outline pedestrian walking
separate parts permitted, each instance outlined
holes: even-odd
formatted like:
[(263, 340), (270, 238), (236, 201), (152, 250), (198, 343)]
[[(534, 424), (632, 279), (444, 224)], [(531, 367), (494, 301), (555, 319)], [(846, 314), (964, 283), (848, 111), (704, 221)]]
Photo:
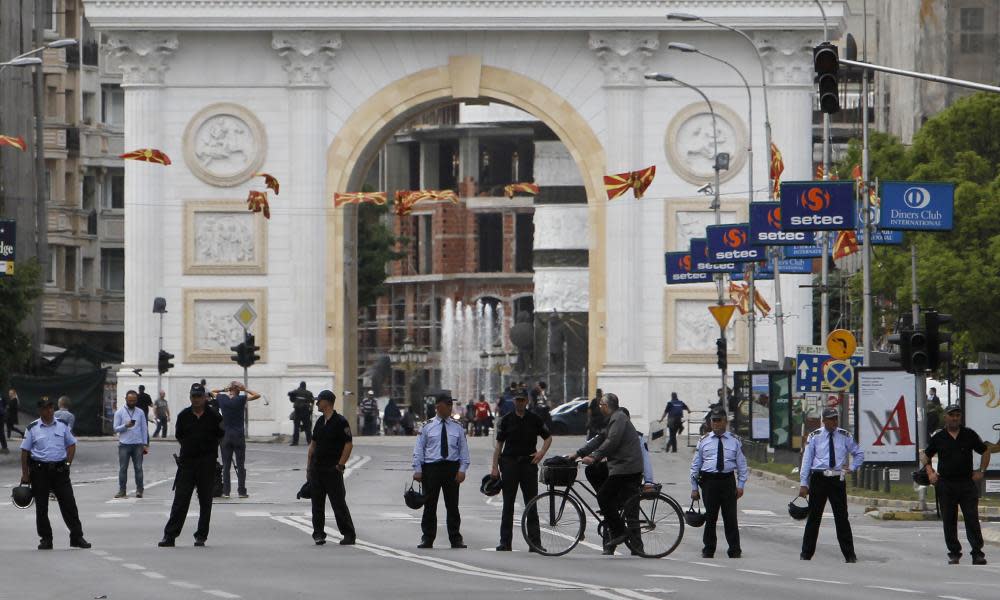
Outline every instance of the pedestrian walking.
[(293, 446), (298, 446), (300, 430), (304, 433), (307, 444), (311, 442), (311, 433), (313, 405), (314, 399), (312, 393), (306, 388), (306, 384), (303, 380), (297, 388), (288, 393), (289, 399), (293, 406), (293, 411), (291, 415), (293, 422), (293, 429), (292, 442), (288, 445)]
[(805, 527), (800, 558), (804, 560), (812, 560), (824, 510), (828, 499), (832, 507), (840, 549), (847, 563), (857, 563), (853, 541), (853, 537), (848, 515), (846, 489), (846, 473), (857, 470), (863, 463), (865, 455), (853, 438), (846, 430), (839, 428), (839, 414), (836, 408), (828, 407), (822, 411), (822, 427), (814, 431), (808, 436), (800, 470), (800, 497), (808, 497), (809, 514)]
[(69, 410), (71, 401), (69, 397), (65, 395), (59, 397), (57, 404), (58, 409), (54, 414), (54, 418), (61, 421), (67, 425), (72, 433), (75, 423), (75, 415)]
[[(957, 514), (960, 507), (965, 524), (966, 536), (971, 548), (972, 564), (977, 565), (987, 564), (983, 548), (984, 544), (978, 512), (978, 482), (982, 480), (991, 458), (991, 450), (974, 430), (962, 425), (962, 408), (953, 403), (945, 408), (944, 428), (932, 435), (924, 452), (927, 463), (924, 467), (932, 484), (935, 488), (941, 516), (949, 564), (959, 564), (962, 554), (962, 547), (957, 535)], [(979, 470), (973, 470), (973, 451), (981, 455)], [(938, 456), (938, 469), (934, 469), (930, 460)]]
[(149, 442), (148, 427), (145, 415), (138, 407), (138, 395), (136, 391), (130, 390), (126, 393), (125, 405), (118, 409), (114, 416), (113, 429), (119, 435), (118, 454), (119, 469), (118, 478), (118, 491), (114, 498), (127, 498), (126, 488), (129, 462), (132, 462), (136, 486), (135, 498), (142, 498), (144, 489), (143, 472), (143, 457), (148, 451)]
[(160, 390), (158, 399), (154, 402), (154, 413), (156, 421), (156, 427), (152, 437), (160, 436), (166, 438), (168, 434), (169, 423), (171, 416), (169, 408), (169, 404), (165, 397), (165, 390)]
[(607, 420), (600, 408), (600, 402), (603, 392), (599, 387), (595, 393), (588, 406), (587, 435), (588, 439), (592, 438), (605, 429), (607, 424)]
[(177, 460), (178, 468), (175, 480), (175, 493), (168, 522), (165, 527), (163, 539), (157, 545), (161, 547), (173, 547), (183, 527), (190, 504), (192, 493), (197, 490), (199, 505), (198, 525), (194, 535), (194, 546), (204, 546), (208, 537), (211, 518), (216, 461), (220, 440), (224, 435), (222, 418), (219, 413), (207, 407), (207, 395), (203, 384), (195, 383), (190, 388), (190, 406), (180, 412), (175, 423), (175, 436), (180, 444), (180, 455)]
[(480, 394), (478, 400), (474, 406), (474, 424), (475, 422), (474, 433), (475, 436), (487, 436), (490, 428), (490, 421), (491, 413), (489, 405), (484, 394)]
[(229, 499), (231, 491), (231, 468), (235, 460), (235, 469), (237, 477), (237, 493), (240, 498), (248, 498), (245, 463), (246, 445), (245, 416), (248, 402), (260, 399), (260, 394), (246, 389), (239, 381), (232, 381), (226, 390), (213, 390), (211, 394), (216, 399), (223, 421), (224, 435), (221, 445), (223, 479), (221, 496)]
[[(515, 410), (501, 419), (498, 424), (492, 462), (491, 478), (501, 479), (503, 502), (499, 544), (496, 551), (512, 551), (514, 510), (517, 493), (520, 488), (523, 503), (527, 505), (530, 500), (538, 495), (538, 465), (544, 457), (552, 443), (551, 433), (541, 418), (527, 410), (528, 398), (522, 395), (515, 397)], [(536, 545), (540, 547), (540, 531), (537, 511), (532, 510), (527, 516), (528, 534)], [(538, 437), (543, 440), (541, 451), (537, 449)]]
[(339, 545), (354, 545), (356, 540), (356, 532), (346, 500), (346, 491), (344, 475), (353, 447), (351, 429), (347, 420), (335, 411), (335, 394), (329, 390), (322, 390), (317, 397), (317, 407), (323, 415), (316, 421), (307, 455), (307, 474), (312, 487), (311, 492), (313, 539), (317, 545), (325, 545), (325, 502), (329, 499), (339, 531), (343, 535)]
[(465, 433), (460, 424), (451, 419), (453, 398), (442, 395), (438, 395), (435, 404), (436, 417), (424, 425), (417, 438), (413, 453), (413, 479), (422, 483), (425, 501), (421, 523), (422, 539), (417, 548), (432, 548), (437, 532), (437, 507), (439, 495), (443, 494), (447, 515), (447, 531), (452, 548), (462, 549), (467, 547), (460, 532), (461, 518), (459, 510), (459, 489), (470, 463), (470, 453)]
[(138, 385), (138, 396), (137, 405), (143, 412), (147, 421), (149, 420), (149, 411), (154, 402), (151, 397), (145, 390), (145, 385)]
[(0, 395), (0, 453), (5, 454), (9, 454), (9, 451), (7, 443), (7, 435), (5, 431), (7, 400), (6, 396)]
[(669, 435), (665, 448), (665, 452), (677, 452), (677, 435), (683, 430), (684, 414), (686, 410), (690, 415), (690, 409), (684, 402), (680, 400), (675, 392), (671, 392), (671, 397), (666, 406), (664, 412), (659, 421), (663, 422), (666, 418)]
[(15, 388), (10, 388), (8, 392), (5, 425), (7, 438), (12, 439), (12, 432), (17, 432), (23, 440), (25, 434), (23, 430), (18, 427), (19, 419), (19, 399)]
[(368, 390), (365, 397), (359, 404), (359, 411), (363, 419), (362, 435), (377, 435), (377, 425), (379, 410), (378, 403), (372, 390)]
[(70, 533), (69, 546), (79, 548), (92, 548), (84, 537), (70, 477), (70, 471), (76, 449), (76, 439), (65, 423), (54, 419), (55, 408), (52, 401), (46, 398), (38, 402), (39, 418), (28, 425), (21, 444), (21, 483), (31, 485), (36, 511), (36, 529), (39, 539), (38, 550), (51, 550), (53, 546), (52, 538), (53, 534), (48, 515), (49, 493), (55, 494), (62, 517)]
[(703, 498), (706, 511), (703, 538), (702, 558), (713, 558), (717, 543), (716, 524), (721, 511), (725, 535), (728, 546), (727, 555), (731, 558), (740, 558), (742, 553), (737, 516), (737, 502), (743, 495), (749, 471), (740, 439), (728, 431), (727, 413), (719, 406), (710, 413), (710, 424), (713, 431), (701, 438), (695, 450), (690, 471), (692, 501)]
[(398, 405), (393, 398), (390, 397), (383, 412), (383, 424), (386, 435), (399, 435), (401, 432), (402, 413)]

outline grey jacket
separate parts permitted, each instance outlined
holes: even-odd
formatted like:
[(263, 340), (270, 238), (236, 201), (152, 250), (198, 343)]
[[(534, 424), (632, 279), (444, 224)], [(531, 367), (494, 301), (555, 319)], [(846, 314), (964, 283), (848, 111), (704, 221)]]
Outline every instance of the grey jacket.
[(640, 439), (629, 417), (619, 410), (611, 414), (606, 430), (592, 438), (576, 453), (580, 456), (590, 455), (597, 461), (607, 458), (610, 475), (623, 475), (642, 474), (644, 469)]

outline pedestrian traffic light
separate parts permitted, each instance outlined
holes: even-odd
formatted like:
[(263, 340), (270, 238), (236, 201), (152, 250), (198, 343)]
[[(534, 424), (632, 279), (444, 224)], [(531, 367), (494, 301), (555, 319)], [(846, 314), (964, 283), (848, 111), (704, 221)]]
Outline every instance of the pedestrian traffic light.
[(930, 356), (927, 336), (925, 331), (916, 330), (909, 333), (909, 351), (911, 371), (916, 374), (926, 372), (929, 368), (930, 360)]
[(161, 375), (165, 373), (175, 366), (175, 365), (168, 361), (174, 358), (175, 355), (160, 349), (158, 356), (158, 371)]
[(256, 353), (260, 351), (260, 347), (255, 345), (255, 339), (253, 334), (247, 334), (245, 344), (246, 362), (241, 366), (250, 367), (256, 362), (260, 360), (260, 355)]
[(951, 361), (951, 353), (948, 351), (941, 351), (940, 344), (951, 342), (951, 332), (940, 332), (940, 326), (952, 322), (952, 315), (940, 313), (934, 310), (928, 310), (925, 314), (925, 324), (927, 339), (927, 346), (929, 358), (929, 364), (928, 369), (933, 371), (938, 369), (942, 362), (947, 363)]
[(819, 101), (821, 111), (828, 114), (836, 113), (840, 110), (837, 75), (839, 68), (839, 56), (837, 47), (829, 42), (823, 42), (813, 49), (814, 68), (816, 75), (815, 80), (818, 85)]
[(246, 361), (246, 345), (244, 341), (239, 344), (229, 348), (235, 353), (231, 356), (231, 360), (235, 362), (241, 366), (244, 366), (244, 362)]
[(723, 371), (727, 369), (727, 341), (725, 337), (721, 337), (716, 339), (717, 351), (717, 365), (719, 369)]
[(899, 347), (899, 352), (890, 354), (889, 361), (899, 363), (904, 370), (912, 373), (910, 346), (910, 335), (912, 332), (908, 330), (903, 330), (898, 333), (888, 336), (888, 342)]

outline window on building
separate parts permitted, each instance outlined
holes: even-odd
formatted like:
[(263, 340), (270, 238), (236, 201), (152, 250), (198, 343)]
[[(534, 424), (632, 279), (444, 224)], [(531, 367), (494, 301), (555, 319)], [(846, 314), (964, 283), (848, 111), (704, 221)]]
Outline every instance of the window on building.
[(433, 272), (433, 254), (432, 215), (428, 214), (413, 216), (414, 222), (413, 228), (415, 240), (414, 245), (416, 252), (415, 268), (417, 273), (422, 274), (429, 274)]
[(64, 254), (64, 267), (63, 290), (70, 292), (75, 292), (78, 288), (78, 271), (77, 267), (78, 253), (77, 248), (72, 246), (66, 246)]
[(94, 258), (84, 258), (82, 261), (82, 274), (80, 284), (80, 292), (92, 293), (94, 290)]
[(515, 320), (516, 322), (516, 317), (522, 313), (526, 313), (533, 318), (534, 306), (533, 296), (524, 296), (513, 300)]
[(478, 246), (478, 272), (501, 272), (503, 268), (503, 219), (501, 213), (485, 213), (477, 215)]
[(441, 350), (442, 327), (443, 317), (444, 299), (440, 298), (433, 299), (434, 305), (433, 313), (434, 317), (433, 322), (433, 331), (430, 345), (431, 349), (437, 351)]
[(59, 247), (54, 245), (50, 245), (49, 250), (49, 266), (46, 281), (46, 285), (52, 286), (56, 285), (58, 270), (58, 259)]
[(409, 169), (408, 186), (410, 190), (416, 190), (420, 189), (420, 145), (416, 143), (406, 144), (408, 155)]
[[(498, 316), (502, 301), (495, 297), (484, 296), (479, 299), (484, 308), (484, 318), (487, 313), (492, 314), (492, 339), (495, 342), (501, 339), (502, 324)], [(485, 310), (489, 306), (489, 311)]]
[(104, 291), (120, 292), (124, 292), (124, 249), (117, 249), (105, 248), (101, 250), (101, 286)]
[(83, 180), (82, 188), (81, 207), (85, 210), (89, 211), (96, 208), (97, 180), (94, 175), (84, 175)]
[(124, 209), (124, 169), (114, 169), (109, 172), (105, 179), (102, 187), (103, 195), (102, 207), (105, 209)]
[(981, 54), (984, 50), (984, 8), (980, 7), (966, 7), (960, 9), (960, 52), (963, 54)]
[(124, 92), (120, 86), (115, 84), (106, 84), (102, 86), (102, 108), (101, 119), (104, 124), (117, 128), (121, 128), (124, 124)]
[(438, 150), (439, 154), (438, 159), (438, 174), (439, 188), (457, 190), (459, 169), (459, 145), (457, 141), (444, 140), (439, 143)]
[(96, 94), (92, 92), (84, 92), (81, 94), (82, 106), (82, 121), (84, 125), (92, 125), (95, 123), (97, 115), (97, 105)]
[(59, 6), (59, 0), (50, 0), (47, 7), (47, 14), (45, 15), (46, 21), (46, 31), (52, 33), (58, 33), (58, 18), (60, 13)]
[(393, 347), (401, 347), (407, 336), (406, 307), (406, 301), (402, 299), (395, 301), (393, 305), (392, 318)]
[(532, 272), (533, 268), (533, 240), (534, 234), (533, 213), (516, 213), (515, 236), (515, 272)]

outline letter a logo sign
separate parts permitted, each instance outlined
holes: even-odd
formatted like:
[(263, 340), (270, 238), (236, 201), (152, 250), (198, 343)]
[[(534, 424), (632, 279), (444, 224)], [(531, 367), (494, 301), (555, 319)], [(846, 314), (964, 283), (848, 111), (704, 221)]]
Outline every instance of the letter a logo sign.
[(887, 433), (891, 431), (896, 432), (898, 436), (897, 446), (910, 446), (914, 445), (910, 437), (909, 426), (906, 410), (905, 396), (901, 396), (893, 409), (887, 416), (885, 424), (881, 428), (873, 446), (884, 446), (883, 437), (887, 437)]

